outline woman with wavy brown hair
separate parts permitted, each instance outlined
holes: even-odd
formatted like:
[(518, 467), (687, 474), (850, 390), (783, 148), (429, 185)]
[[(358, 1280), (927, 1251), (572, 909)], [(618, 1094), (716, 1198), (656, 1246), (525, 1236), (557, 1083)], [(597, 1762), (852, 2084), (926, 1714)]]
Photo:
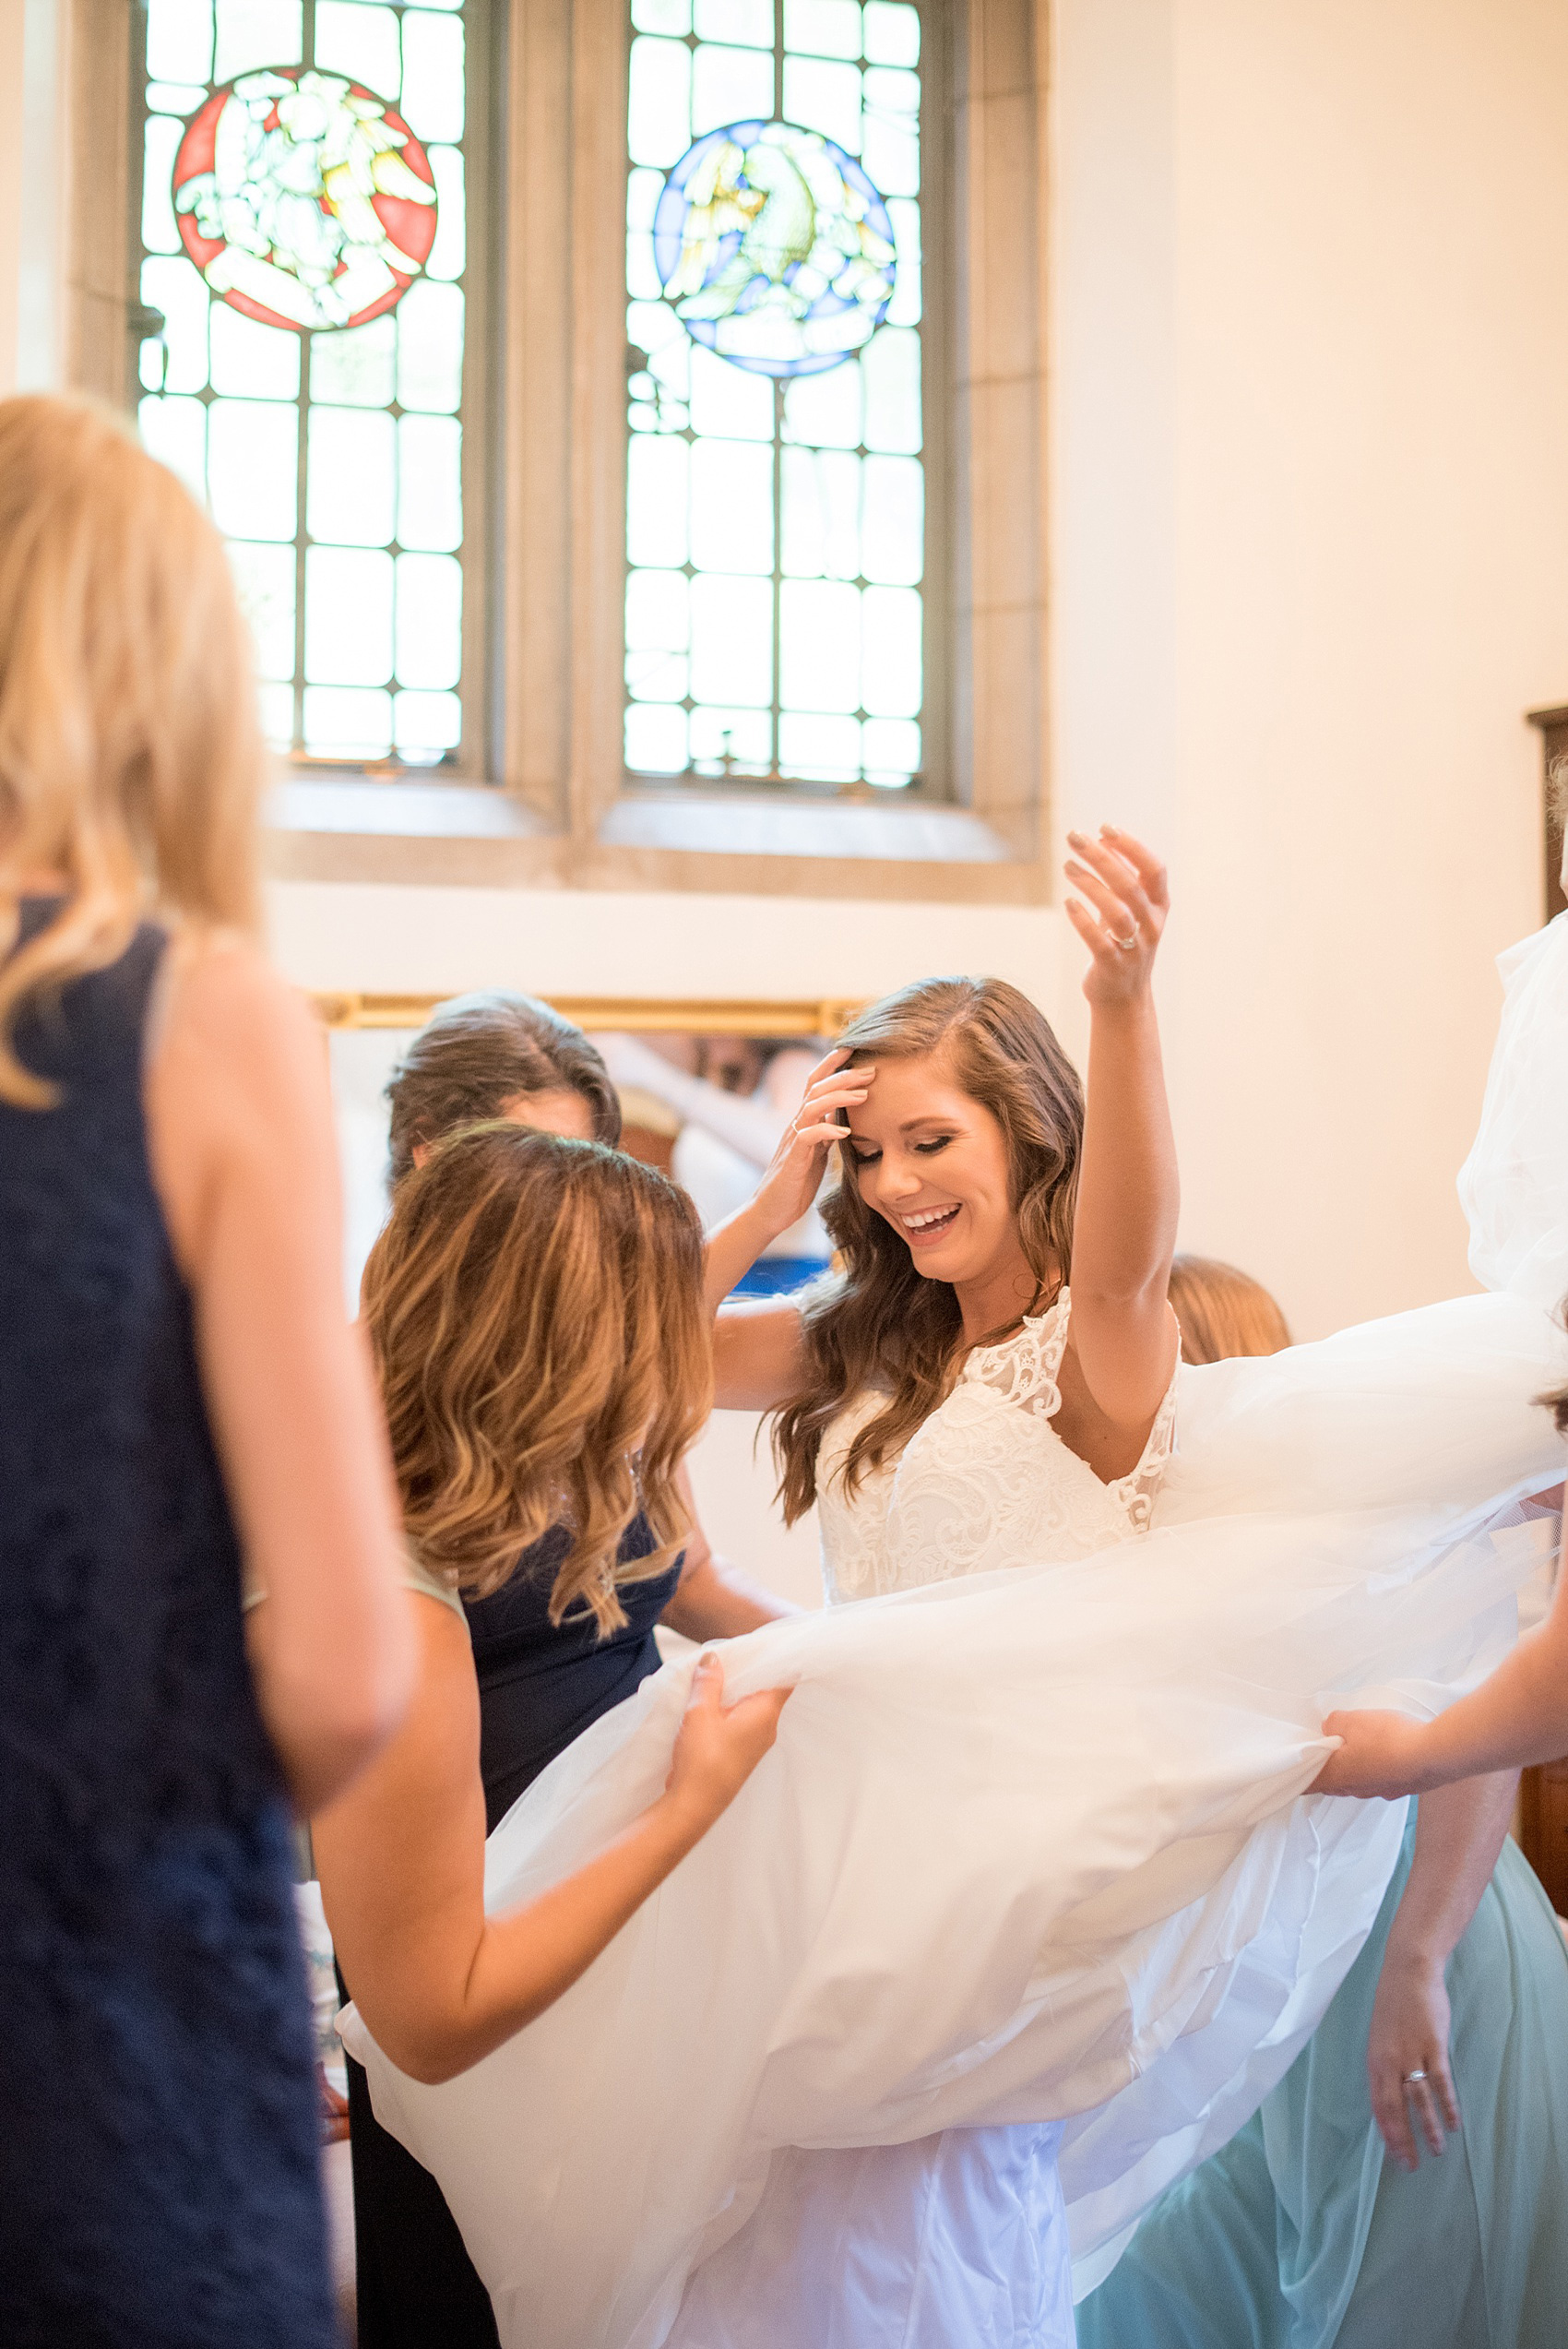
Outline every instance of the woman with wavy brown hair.
[[(484, 1796), (479, 1764), (479, 1699), (461, 1593), (496, 1593), (551, 1528), (565, 1529), (547, 1603), (556, 1623), (585, 1613), (601, 1628), (620, 1620), (624, 1582), (663, 1569), (685, 1530), (673, 1473), (709, 1406), (710, 1375), (700, 1295), (700, 1236), (690, 1203), (659, 1174), (617, 1152), (499, 1122), (456, 1134), (400, 1186), (365, 1272), (363, 1316), (383, 1390), (415, 1586), (434, 1604), (421, 1610), (422, 1668), (410, 1720), (370, 1770), (315, 1823), (315, 1848), (335, 1946), (363, 2018), (401, 2066), (418, 2079), (450, 2078), (518, 2030), (580, 1970), (703, 1830), (771, 1743), (781, 1696), (717, 1711), (714, 1664), (664, 1801), (605, 1855), (612, 1876), (589, 1900), (587, 1871), (515, 1915), (487, 1920), (483, 1905)], [(624, 1531), (640, 1509), (654, 1531), (654, 1547), (628, 1564), (617, 1558)]]

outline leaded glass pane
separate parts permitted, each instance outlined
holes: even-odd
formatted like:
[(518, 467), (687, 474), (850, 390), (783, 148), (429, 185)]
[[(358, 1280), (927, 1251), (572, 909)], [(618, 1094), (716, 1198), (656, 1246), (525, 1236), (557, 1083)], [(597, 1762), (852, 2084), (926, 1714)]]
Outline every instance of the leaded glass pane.
[(863, 41), (863, 11), (859, 0), (784, 0), (786, 48), (792, 52), (856, 60), (861, 57)]
[(624, 751), (627, 767), (636, 772), (680, 774), (688, 765), (687, 721), (685, 710), (676, 705), (630, 704), (625, 711)]
[[(235, 575), (254, 632), (268, 734), (291, 750), (335, 758), (398, 757), (425, 766), (461, 747), (464, 340), (466, 337), (468, 0), (148, 0), (143, 128), (141, 300), (159, 316), (139, 352), (143, 439), (204, 497), (231, 541)], [(656, 280), (649, 306), (667, 308)]]
[(147, 18), (146, 67), (152, 81), (206, 84), (212, 74), (214, 34), (213, 0), (148, 0)]
[(740, 42), (768, 49), (774, 46), (775, 33), (773, 0), (695, 0), (695, 31), (700, 42)]
[(707, 44), (694, 52), (690, 128), (695, 136), (742, 117), (754, 116), (765, 119), (773, 113), (775, 68), (772, 52)]
[(864, 54), (873, 63), (911, 67), (918, 64), (921, 54), (921, 30), (919, 9), (908, 0), (866, 0), (864, 10)]
[(397, 534), (402, 546), (431, 552), (454, 553), (462, 538), (460, 427), (455, 419), (405, 413), (398, 421), (398, 492)]
[(291, 546), (249, 543), (232, 538), (229, 552), (242, 603), (254, 636), (258, 675), (267, 680), (290, 681), (293, 676), (295, 646), (296, 566)]
[(262, 324), (223, 303), (210, 304), (208, 322), (211, 386), (217, 393), (296, 401), (301, 383), (301, 339), (291, 331)]
[(312, 542), (352, 545), (386, 546), (394, 538), (397, 508), (395, 423), (385, 411), (313, 406), (309, 412), (306, 526)]
[(633, 0), (632, 21), (636, 30), (659, 34), (684, 35), (692, 30), (691, 0)]
[(901, 788), (921, 775), (925, 552), (921, 8), (911, 0), (629, 0), (626, 754), (632, 770)]
[(456, 749), (461, 739), (461, 703), (456, 692), (401, 691), (394, 698), (394, 740), (400, 754), (419, 763), (430, 763), (433, 757)]
[(254, 71), (303, 63), (303, 10), (300, 0), (216, 0), (216, 42), (213, 76), (218, 84)]
[(369, 5), (367, 0), (316, 0), (315, 14), (315, 63), (318, 68), (345, 75), (396, 104), (401, 92), (402, 63), (398, 13), (390, 6)]
[(299, 411), (295, 404), (215, 398), (208, 411), (208, 494), (215, 520), (225, 534), (246, 539), (292, 541), (297, 531)]
[(393, 668), (393, 563), (390, 554), (378, 551), (312, 545), (306, 557), (305, 675), (311, 683), (374, 686), (389, 681)]
[(450, 556), (404, 553), (398, 557), (396, 583), (396, 666), (398, 682), (405, 686), (431, 689), (452, 689), (458, 682), (461, 661), (462, 575), (460, 566)]

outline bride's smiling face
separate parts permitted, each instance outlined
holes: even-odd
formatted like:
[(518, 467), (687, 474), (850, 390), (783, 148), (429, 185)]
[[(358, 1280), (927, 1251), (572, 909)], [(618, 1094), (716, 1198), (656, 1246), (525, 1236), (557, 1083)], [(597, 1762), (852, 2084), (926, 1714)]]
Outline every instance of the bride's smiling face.
[(1023, 1258), (1016, 1217), (1012, 1204), (1008, 1152), (1004, 1130), (992, 1112), (961, 1090), (938, 1055), (875, 1059), (876, 1075), (864, 1103), (849, 1111), (847, 1153), (854, 1163), (861, 1199), (900, 1234), (922, 1276), (960, 1286), (988, 1280)]

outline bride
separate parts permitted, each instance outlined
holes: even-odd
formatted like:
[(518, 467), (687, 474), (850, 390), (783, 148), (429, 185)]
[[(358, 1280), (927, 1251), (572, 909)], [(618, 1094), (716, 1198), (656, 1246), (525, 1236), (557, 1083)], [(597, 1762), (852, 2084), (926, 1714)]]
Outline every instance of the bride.
[[(841, 1145), (844, 1180), (828, 1214), (846, 1275), (809, 1303), (722, 1313), (716, 1332), (716, 1401), (779, 1412), (776, 1440), (789, 1519), (818, 1502), (830, 1604), (977, 1573), (999, 1562), (1085, 1556), (1144, 1526), (1171, 1448), (1179, 1335), (1167, 1297), (1179, 1191), (1150, 980), (1169, 902), (1165, 872), (1139, 843), (1108, 830), (1098, 843), (1073, 835), (1068, 876), (1095, 907), (1069, 898), (1066, 910), (1091, 951), (1089, 1105), (1050, 1026), (1005, 983), (940, 980), (905, 989), (854, 1022), (808, 1090), (795, 1127), (813, 1149)], [(707, 2349), (723, 2343), (890, 2340), (915, 2349), (1072, 2343), (1070, 2253), (1056, 2162), (1059, 2123), (993, 2131), (952, 2130), (897, 2147), (783, 2155), (754, 2220), (697, 2273), (671, 2341)], [(728, 1285), (814, 1188), (820, 1166), (798, 1150), (709, 1246), (709, 1294)], [(872, 2304), (857, 2306), (857, 2269), (874, 2271)]]
[[(1308, 2036), (1371, 1926), (1401, 1842), (1403, 1807), (1300, 1799), (1321, 1762), (1324, 1697), (1419, 1684), (1441, 1701), (1502, 1654), (1541, 1536), (1498, 1512), (1555, 1474), (1550, 1430), (1529, 1402), (1562, 1358), (1548, 1317), (1508, 1297), (1467, 1300), (1270, 1359), (1176, 1373), (1178, 1336), (1165, 1299), (1177, 1194), (1149, 981), (1168, 900), (1158, 862), (1123, 834), (1074, 840), (1072, 920), (1090, 952), (1089, 1103), (1040, 1015), (997, 982), (932, 981), (872, 1009), (823, 1066), (757, 1198), (712, 1240), (710, 1294), (802, 1210), (830, 1146), (842, 1151), (842, 1184), (827, 1210), (843, 1271), (801, 1302), (724, 1312), (715, 1343), (721, 1401), (774, 1412), (790, 1511), (819, 1502), (830, 1609), (729, 1643), (727, 1682), (797, 1684), (777, 1746), (726, 1818), (556, 2009), (456, 2081), (430, 2089), (398, 2072), (350, 2013), (345, 2033), (370, 2070), (377, 2115), (437, 2175), (494, 2303), (503, 2340), (544, 2349), (1056, 2348), (1072, 2341), (1069, 2224), (1083, 2289), (1109, 2268), (1142, 2207), (1241, 2126)], [(486, 1904), (514, 1903), (603, 1843), (662, 1781), (687, 1672), (668, 1667), (554, 1763), (490, 1840)]]

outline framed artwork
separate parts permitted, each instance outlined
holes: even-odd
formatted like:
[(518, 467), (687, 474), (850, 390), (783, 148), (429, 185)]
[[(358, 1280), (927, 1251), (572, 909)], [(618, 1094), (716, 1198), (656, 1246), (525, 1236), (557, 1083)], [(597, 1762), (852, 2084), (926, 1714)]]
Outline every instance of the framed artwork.
[[(671, 1176), (689, 1192), (708, 1229), (746, 1201), (799, 1103), (810, 1070), (861, 1007), (858, 1002), (831, 997), (765, 1000), (553, 996), (543, 999), (598, 1043), (621, 1098), (624, 1150)], [(315, 993), (310, 999), (327, 1037), (347, 1195), (345, 1284), (356, 1297), (360, 1270), (386, 1208), (386, 1084), (403, 1052), (436, 1008), (452, 996), (342, 991)], [(786, 1294), (826, 1267), (830, 1245), (814, 1209), (744, 1276), (743, 1294)]]

